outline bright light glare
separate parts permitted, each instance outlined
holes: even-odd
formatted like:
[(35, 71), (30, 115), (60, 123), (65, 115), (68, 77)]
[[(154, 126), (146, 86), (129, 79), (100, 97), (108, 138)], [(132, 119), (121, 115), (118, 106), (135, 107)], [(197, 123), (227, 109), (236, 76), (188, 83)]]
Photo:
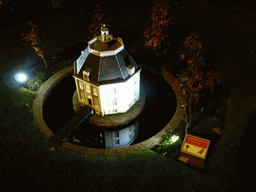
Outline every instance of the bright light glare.
[(172, 136), (171, 138), (174, 143), (176, 141), (180, 138), (177, 136)]
[(25, 74), (21, 73), (15, 75), (15, 79), (20, 82), (22, 82), (26, 81), (27, 78)]

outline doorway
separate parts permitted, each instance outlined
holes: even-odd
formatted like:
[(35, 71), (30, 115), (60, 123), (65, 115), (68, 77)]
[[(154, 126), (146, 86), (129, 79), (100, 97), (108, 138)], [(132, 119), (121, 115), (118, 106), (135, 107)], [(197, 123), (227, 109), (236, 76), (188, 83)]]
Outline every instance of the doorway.
[(88, 98), (88, 104), (91, 105), (92, 105), (92, 102), (90, 98)]

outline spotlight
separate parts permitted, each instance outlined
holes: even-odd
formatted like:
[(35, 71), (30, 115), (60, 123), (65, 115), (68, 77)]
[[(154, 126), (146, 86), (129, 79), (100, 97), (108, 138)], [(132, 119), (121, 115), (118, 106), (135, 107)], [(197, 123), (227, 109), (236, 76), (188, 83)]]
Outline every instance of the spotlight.
[(27, 76), (23, 73), (19, 73), (15, 75), (15, 77), (16, 81), (21, 82), (25, 82), (27, 80)]
[(172, 136), (172, 138), (171, 138), (174, 143), (176, 141), (180, 138), (178, 136)]

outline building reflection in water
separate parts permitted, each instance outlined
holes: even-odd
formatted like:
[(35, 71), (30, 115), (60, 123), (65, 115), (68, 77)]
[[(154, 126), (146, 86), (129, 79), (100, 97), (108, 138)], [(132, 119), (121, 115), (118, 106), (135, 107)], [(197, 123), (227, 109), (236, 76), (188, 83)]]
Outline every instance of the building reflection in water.
[(108, 130), (98, 129), (100, 128), (93, 125), (92, 125), (87, 121), (89, 120), (85, 120), (86, 122), (81, 123), (67, 138), (69, 142), (76, 141), (74, 143), (84, 147), (109, 149), (126, 147), (131, 145), (138, 136), (139, 134), (139, 122), (138, 120), (133, 123), (134, 124), (129, 124), (125, 127), (114, 129), (112, 126), (112, 131)]

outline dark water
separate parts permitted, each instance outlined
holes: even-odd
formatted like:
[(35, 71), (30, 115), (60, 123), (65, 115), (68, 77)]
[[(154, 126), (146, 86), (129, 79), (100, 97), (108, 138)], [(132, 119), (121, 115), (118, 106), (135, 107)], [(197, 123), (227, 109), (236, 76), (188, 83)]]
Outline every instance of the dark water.
[[(140, 95), (146, 95), (146, 106), (150, 104), (150, 107), (146, 108), (138, 117), (138, 118), (126, 125), (115, 128), (120, 130), (121, 129), (126, 128), (134, 124), (139, 121), (138, 135), (131, 145), (134, 144), (139, 143), (150, 138), (162, 130), (168, 123), (173, 116), (176, 110), (177, 104), (175, 94), (168, 83), (164, 79), (161, 75), (155, 73), (147, 70), (147, 71), (142, 70), (141, 74)], [(43, 116), (46, 123), (49, 128), (55, 133), (66, 123), (67, 123), (72, 116), (75, 115), (75, 111), (73, 109), (72, 98), (76, 88), (74, 79), (71, 75), (66, 77), (54, 87), (51, 91), (44, 104), (43, 111)], [(85, 135), (89, 133), (89, 131), (86, 132), (84, 127), (88, 127), (88, 130), (95, 128), (92, 124), (91, 126), (87, 118), (83, 123), (78, 126), (76, 130), (74, 130), (67, 138), (73, 139), (74, 135), (77, 139), (81, 140), (80, 138), (85, 138)], [(96, 147), (85, 140), (80, 143), (75, 144), (87, 147), (101, 148), (101, 146)]]

